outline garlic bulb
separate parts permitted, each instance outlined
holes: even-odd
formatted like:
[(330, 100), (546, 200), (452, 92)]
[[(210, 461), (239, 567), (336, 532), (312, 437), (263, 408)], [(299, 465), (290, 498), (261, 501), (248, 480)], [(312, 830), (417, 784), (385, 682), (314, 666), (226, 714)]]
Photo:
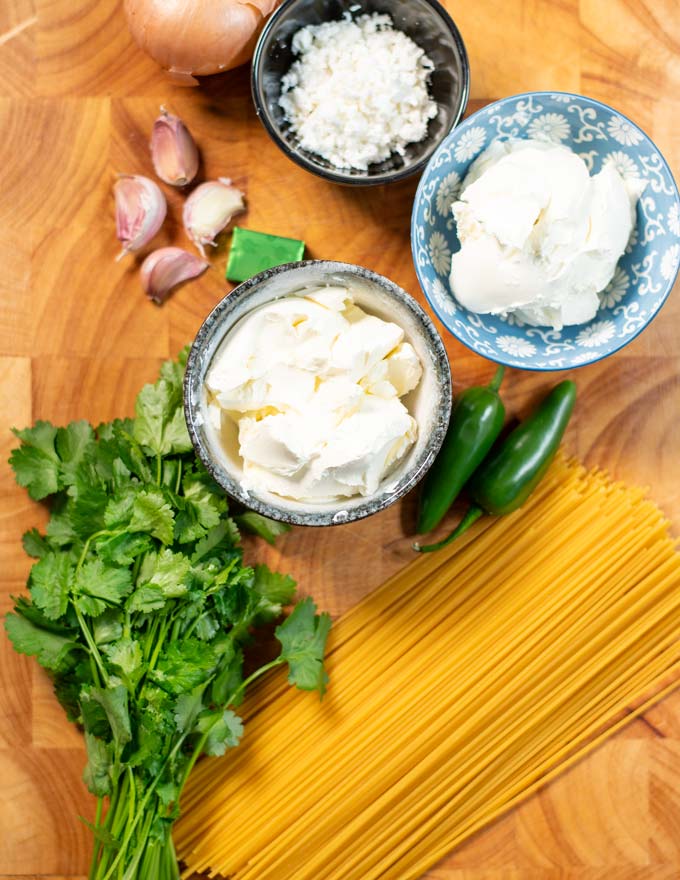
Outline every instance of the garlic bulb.
[(141, 283), (147, 295), (156, 303), (162, 303), (174, 287), (183, 282), (197, 277), (205, 271), (209, 263), (178, 247), (166, 247), (154, 251), (145, 258), (140, 271)]
[(184, 186), (192, 181), (196, 175), (199, 165), (199, 155), (197, 146), (191, 134), (180, 118), (169, 113), (161, 106), (161, 114), (154, 124), (151, 139), (151, 156), (156, 173), (161, 180), (173, 186)]
[(185, 203), (183, 211), (184, 226), (188, 236), (197, 246), (201, 254), (205, 257), (204, 245), (215, 245), (215, 238), (228, 224), (234, 216), (245, 208), (242, 192), (231, 185), (231, 181), (225, 177), (214, 181), (209, 181), (200, 185), (190, 194)]
[(145, 246), (157, 233), (161, 227), (166, 216), (167, 208), (165, 197), (157, 184), (145, 177), (138, 175), (120, 175), (114, 186), (117, 237), (121, 241), (123, 248), (117, 259), (130, 252), (134, 252)]

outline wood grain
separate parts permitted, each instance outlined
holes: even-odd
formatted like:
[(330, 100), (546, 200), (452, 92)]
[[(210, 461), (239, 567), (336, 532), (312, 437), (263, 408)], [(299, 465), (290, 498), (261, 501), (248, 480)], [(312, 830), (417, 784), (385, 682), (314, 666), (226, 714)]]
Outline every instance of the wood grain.
[[(159, 309), (146, 301), (139, 286), (135, 259), (115, 263), (111, 186), (117, 172), (152, 173), (146, 146), (150, 128), (161, 102), (183, 117), (202, 145), (204, 177), (229, 176), (247, 192), (248, 212), (242, 221), (251, 228), (305, 239), (311, 256), (358, 262), (386, 275), (420, 298), (410, 256), (408, 223), (415, 182), (362, 191), (333, 187), (289, 163), (267, 137), (251, 109), (247, 69), (212, 78), (193, 91), (178, 89), (130, 42), (118, 0), (5, 0), (0, 6), (0, 387), (0, 613), (11, 607), (10, 595), (21, 590), (30, 565), (20, 548), (21, 532), (45, 521), (45, 511), (16, 486), (5, 463), (13, 442), (8, 428), (40, 418), (101, 420), (130, 413), (139, 387), (154, 376), (160, 362), (188, 343), (209, 310), (227, 290), (223, 277), (228, 235), (213, 255), (211, 270)], [(427, 876), (437, 880), (678, 880), (680, 865), (680, 693), (665, 701), (549, 788), (462, 847)], [(575, 90), (613, 104), (648, 130), (676, 172), (680, 167), (680, 18), (676, 0), (487, 0), (483, 3), (446, 2), (466, 39), (472, 66), (471, 111), (500, 96), (538, 88)], [(0, 639), (0, 878), (81, 880), (88, 866), (89, 833), (76, 816), (91, 816), (92, 802), (81, 781), (83, 752), (79, 734), (66, 723), (42, 671)], [(680, 356), (677, 346), (680, 302), (677, 289), (655, 323), (626, 349), (607, 361), (578, 370), (579, 405), (566, 442), (571, 451), (629, 481), (646, 484), (680, 530)], [(411, 497), (370, 521), (329, 530), (296, 530), (272, 549), (248, 540), (248, 554), (292, 573), (322, 606), (339, 615), (409, 559), (415, 500)], [(523, 413), (555, 377), (511, 371), (503, 390), (511, 413)], [(456, 390), (492, 375), (492, 366), (446, 336)], [(181, 196), (166, 187), (170, 219), (154, 244), (187, 243), (181, 230)]]

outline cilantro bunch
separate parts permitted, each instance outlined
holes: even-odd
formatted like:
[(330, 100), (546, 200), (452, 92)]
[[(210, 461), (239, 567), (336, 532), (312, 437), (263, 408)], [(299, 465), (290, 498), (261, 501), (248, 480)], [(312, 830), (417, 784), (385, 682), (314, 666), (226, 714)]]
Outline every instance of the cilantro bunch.
[[(83, 728), (88, 757), (83, 779), (98, 799), (90, 880), (150, 878), (166, 880), (180, 877), (171, 834), (184, 782), (200, 754), (219, 755), (238, 744), (244, 729), (236, 711), (249, 684), (269, 669), (287, 663), (290, 683), (302, 689), (325, 691), (323, 654), (331, 619), (319, 614), (310, 598), (300, 602), (274, 632), (281, 646), (279, 656), (245, 676), (243, 659), (256, 627), (276, 620), (294, 597), (296, 582), (263, 566), (244, 567), (237, 523), (229, 514), (225, 496), (194, 455), (181, 410), (185, 356), (163, 365), (159, 381), (143, 388), (136, 401), (136, 418), (93, 427), (82, 421), (57, 429), (45, 421), (15, 433), (22, 443), (9, 459), (18, 481), (34, 499), (51, 499), (51, 517), (44, 536), (34, 529), (24, 536), (24, 548), (36, 560), (28, 580), (30, 598), (18, 598), (4, 625), (16, 651), (34, 656), (51, 674), (57, 696), (70, 719)], [(249, 511), (235, 519), (272, 541), (281, 527)]]

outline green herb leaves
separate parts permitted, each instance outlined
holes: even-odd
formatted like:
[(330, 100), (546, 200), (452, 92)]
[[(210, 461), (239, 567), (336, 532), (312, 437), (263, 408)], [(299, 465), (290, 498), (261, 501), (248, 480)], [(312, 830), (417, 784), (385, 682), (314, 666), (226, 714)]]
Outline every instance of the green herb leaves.
[(331, 627), (331, 619), (329, 614), (316, 615), (316, 605), (308, 598), (298, 604), (291, 614), (276, 630), (276, 636), (282, 646), (281, 658), (289, 665), (288, 682), (304, 690), (318, 690), (322, 696), (325, 691), (328, 679), (323, 666), (323, 660), (326, 641)]
[(138, 395), (135, 412), (134, 437), (137, 442), (156, 456), (160, 456), (188, 452), (192, 449), (182, 409), (182, 390), (181, 383), (162, 378), (154, 385), (146, 385)]
[[(53, 676), (56, 693), (70, 718), (84, 727), (88, 761), (83, 776), (93, 795), (110, 798), (106, 817), (93, 828), (98, 845), (91, 880), (123, 876), (129, 880), (158, 875), (155, 868), (161, 847), (165, 866), (174, 858), (169, 836), (183, 784), (200, 754), (220, 755), (240, 742), (244, 725), (235, 713), (249, 684), (268, 670), (287, 663), (290, 683), (304, 690), (326, 690), (323, 654), (330, 623), (329, 615), (318, 615), (311, 598), (301, 602), (276, 630), (281, 655), (243, 678), (244, 658), (257, 626), (277, 620), (295, 597), (295, 580), (262, 566), (244, 567), (238, 527), (229, 514), (227, 499), (193, 454), (181, 409), (185, 356), (163, 365), (159, 382), (144, 387), (137, 398), (135, 420), (119, 420), (94, 428), (82, 421), (57, 429), (45, 421), (15, 433), (21, 443), (9, 459), (18, 481), (34, 499), (50, 498), (51, 516), (44, 536), (34, 528), (23, 536), (24, 549), (35, 560), (28, 583), (31, 601), (20, 597), (4, 625), (16, 651), (34, 656)], [(270, 542), (289, 528), (248, 511), (238, 516), (239, 524)]]

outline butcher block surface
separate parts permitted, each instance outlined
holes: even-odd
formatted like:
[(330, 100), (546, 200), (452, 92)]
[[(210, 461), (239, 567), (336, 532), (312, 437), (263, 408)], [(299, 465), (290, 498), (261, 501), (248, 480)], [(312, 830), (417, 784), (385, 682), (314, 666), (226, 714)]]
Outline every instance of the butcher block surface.
[[(189, 91), (173, 86), (128, 37), (121, 4), (115, 0), (4, 0), (0, 5), (0, 358), (0, 612), (23, 587), (30, 565), (19, 544), (23, 530), (46, 521), (46, 512), (17, 487), (5, 462), (14, 441), (8, 430), (44, 418), (59, 424), (82, 417), (94, 422), (130, 414), (140, 385), (155, 377), (159, 364), (190, 341), (209, 310), (229, 289), (223, 279), (228, 236), (211, 258), (214, 267), (159, 308), (144, 299), (133, 257), (117, 262), (111, 187), (117, 172), (153, 174), (146, 143), (161, 103), (184, 118), (202, 147), (205, 177), (228, 176), (247, 194), (248, 212), (241, 220), (250, 228), (306, 240), (310, 257), (351, 261), (385, 274), (421, 300), (409, 249), (409, 218), (416, 180), (378, 189), (342, 189), (315, 178), (285, 159), (269, 139), (252, 110), (246, 68), (216, 77)], [(680, 693), (664, 702), (534, 798), (479, 835), (427, 875), (430, 880), (665, 880), (680, 878)], [(469, 49), (472, 73), (471, 111), (504, 96), (536, 88), (580, 92), (611, 104), (638, 122), (652, 136), (678, 176), (680, 156), (680, 17), (676, 0), (447, 0)], [(83, 878), (91, 839), (77, 815), (92, 818), (93, 802), (80, 778), (85, 757), (80, 734), (65, 719), (44, 673), (33, 660), (15, 655), (0, 632), (0, 878)], [(576, 372), (580, 400), (566, 439), (568, 450), (630, 482), (647, 485), (680, 533), (680, 292), (677, 288), (655, 323), (622, 353)], [(247, 555), (294, 574), (302, 589), (336, 617), (409, 560), (416, 501), (412, 497), (367, 521), (329, 529), (295, 529), (272, 549), (248, 539)], [(506, 376), (503, 393), (512, 414), (522, 414), (557, 378), (514, 370)], [(491, 377), (494, 367), (445, 335), (456, 390)], [(186, 244), (181, 227), (181, 195), (169, 191), (169, 219), (156, 245)]]

